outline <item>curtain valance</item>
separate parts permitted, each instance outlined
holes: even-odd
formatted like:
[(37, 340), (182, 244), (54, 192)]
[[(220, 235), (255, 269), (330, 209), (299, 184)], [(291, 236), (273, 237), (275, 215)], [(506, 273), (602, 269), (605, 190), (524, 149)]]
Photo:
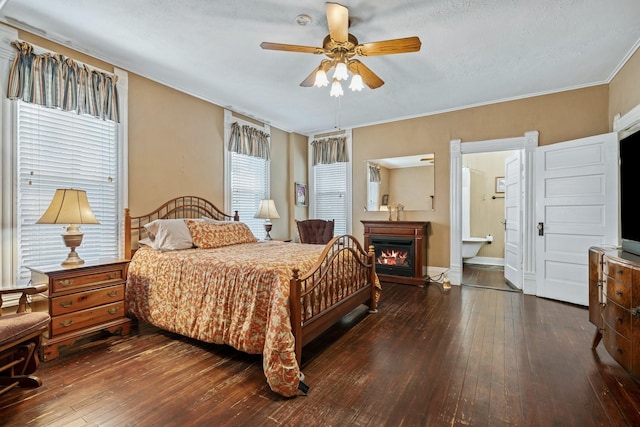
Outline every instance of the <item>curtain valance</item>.
[(379, 166), (371, 164), (369, 164), (369, 181), (375, 183), (380, 183), (381, 181), (381, 177), (380, 170)]
[(266, 133), (254, 127), (247, 125), (240, 126), (238, 122), (232, 122), (230, 136), (228, 143), (228, 150), (240, 154), (261, 158), (266, 160), (270, 160), (270, 153), (269, 134)]
[(349, 162), (347, 150), (346, 137), (332, 137), (320, 140), (315, 140), (311, 143), (313, 152), (313, 165), (322, 164), (328, 164), (342, 162)]
[(8, 89), (8, 98), (17, 99), (51, 108), (57, 108), (67, 111), (74, 111), (80, 114), (87, 114), (101, 119), (119, 122), (118, 97), (116, 85), (117, 76), (91, 69), (59, 54), (35, 54), (33, 46), (25, 42), (15, 41), (11, 43), (18, 51), (11, 66)]

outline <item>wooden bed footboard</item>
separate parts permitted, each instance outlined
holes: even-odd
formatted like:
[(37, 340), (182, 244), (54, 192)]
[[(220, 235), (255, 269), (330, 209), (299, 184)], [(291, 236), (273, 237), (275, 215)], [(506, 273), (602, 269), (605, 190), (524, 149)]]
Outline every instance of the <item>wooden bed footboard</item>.
[(157, 219), (168, 219), (189, 218), (194, 219), (205, 217), (220, 220), (230, 220), (239, 221), (238, 211), (235, 211), (234, 215), (230, 215), (223, 212), (212, 203), (205, 199), (197, 196), (182, 196), (170, 200), (152, 212), (141, 216), (131, 217), (128, 207), (125, 209), (124, 230), (124, 254), (129, 260), (135, 251), (133, 245), (137, 246), (137, 242), (146, 236), (146, 231), (144, 225)]
[(290, 308), (292, 328), (295, 339), (295, 351), (298, 365), (301, 366), (302, 347), (311, 341), (343, 317), (361, 304), (368, 304), (370, 313), (377, 311), (377, 299), (376, 278), (373, 245), (366, 253), (355, 237), (348, 235), (342, 235), (334, 238), (328, 243), (315, 266), (302, 276), (296, 268), (290, 283)]

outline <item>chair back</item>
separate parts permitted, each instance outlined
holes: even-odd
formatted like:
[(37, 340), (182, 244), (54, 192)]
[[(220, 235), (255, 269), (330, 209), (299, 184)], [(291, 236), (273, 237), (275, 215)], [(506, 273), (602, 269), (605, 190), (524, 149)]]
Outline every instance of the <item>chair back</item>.
[(327, 244), (333, 237), (335, 220), (309, 219), (308, 220), (296, 221), (300, 243), (317, 244)]

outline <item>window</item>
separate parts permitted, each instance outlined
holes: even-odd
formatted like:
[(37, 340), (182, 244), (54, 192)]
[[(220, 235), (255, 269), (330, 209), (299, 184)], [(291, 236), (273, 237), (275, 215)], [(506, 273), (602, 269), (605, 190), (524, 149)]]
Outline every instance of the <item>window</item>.
[[(351, 161), (325, 164), (321, 163), (311, 166), (311, 186), (310, 217), (328, 220), (335, 219), (334, 235), (351, 234)], [(347, 146), (348, 158), (351, 159), (351, 133), (347, 131)], [(310, 159), (314, 156), (310, 150)]]
[(265, 233), (264, 222), (266, 220), (254, 218), (259, 206), (260, 200), (268, 198), (269, 166), (269, 161), (261, 158), (230, 152), (231, 186), (231, 213), (238, 211), (241, 221), (247, 224), (253, 233), (258, 238), (263, 238)]
[[(270, 129), (268, 125), (258, 126), (233, 116), (231, 111), (225, 110), (225, 182), (226, 197), (225, 202), (225, 210), (232, 215), (237, 210), (241, 221), (247, 224), (255, 236), (260, 239), (265, 238), (265, 220), (254, 218), (261, 200), (269, 198), (270, 172), (270, 163), (269, 159), (270, 143), (268, 135)], [(234, 137), (234, 141), (230, 150), (230, 142)]]
[(57, 188), (75, 188), (85, 190), (91, 207), (100, 225), (81, 225), (84, 236), (81, 246), (77, 250), (82, 259), (117, 258), (119, 251), (119, 198), (117, 160), (117, 123), (89, 116), (44, 107), (20, 101), (13, 101), (16, 119), (17, 185), (17, 230), (19, 273), (19, 282), (27, 283), (30, 276), (25, 266), (33, 266), (59, 264), (65, 258), (69, 251), (62, 241), (61, 234), (66, 226), (35, 224), (48, 206)]

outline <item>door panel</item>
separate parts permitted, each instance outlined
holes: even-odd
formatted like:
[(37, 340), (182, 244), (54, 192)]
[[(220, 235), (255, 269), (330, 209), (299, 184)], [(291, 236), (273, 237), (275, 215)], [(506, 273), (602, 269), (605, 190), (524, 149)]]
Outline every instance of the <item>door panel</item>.
[(542, 226), (541, 234), (536, 237), (536, 269), (537, 295), (582, 305), (588, 305), (588, 248), (595, 245), (618, 245), (618, 174), (617, 133), (611, 133), (540, 147), (536, 150), (536, 209), (537, 223)]
[(522, 171), (521, 152), (519, 151), (505, 159), (505, 230), (504, 271), (505, 279), (518, 289), (522, 288), (523, 277), (522, 264), (522, 234), (521, 229), (522, 217), (521, 202), (523, 194), (521, 181)]

